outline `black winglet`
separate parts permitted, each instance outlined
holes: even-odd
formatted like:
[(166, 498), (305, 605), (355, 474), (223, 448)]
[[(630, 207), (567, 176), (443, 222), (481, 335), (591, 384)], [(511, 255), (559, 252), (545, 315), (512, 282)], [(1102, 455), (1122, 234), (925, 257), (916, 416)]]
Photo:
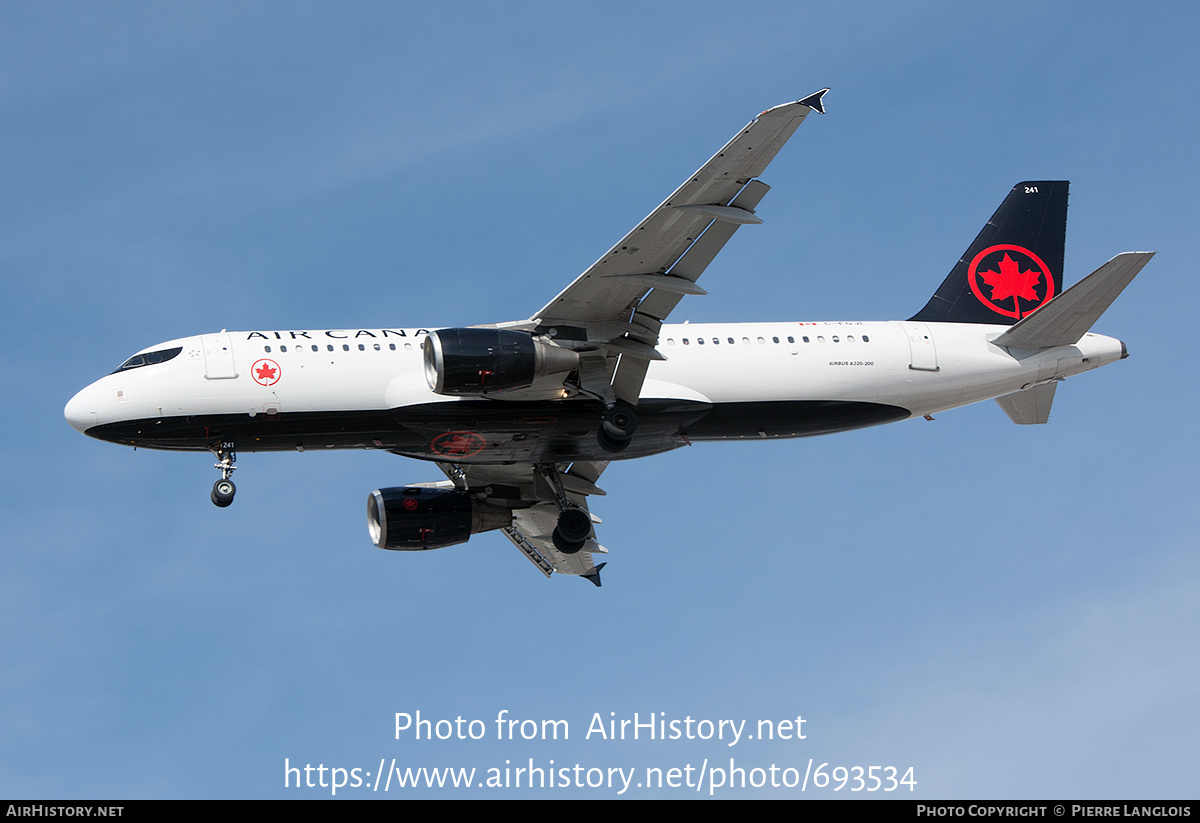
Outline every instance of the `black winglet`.
[(825, 114), (822, 97), (831, 89), (825, 88), (798, 101), (799, 104), (808, 106), (819, 113)]
[(593, 583), (597, 587), (601, 587), (600, 571), (603, 569), (606, 564), (605, 562), (595, 566), (593, 573), (587, 575), (583, 575), (584, 578)]

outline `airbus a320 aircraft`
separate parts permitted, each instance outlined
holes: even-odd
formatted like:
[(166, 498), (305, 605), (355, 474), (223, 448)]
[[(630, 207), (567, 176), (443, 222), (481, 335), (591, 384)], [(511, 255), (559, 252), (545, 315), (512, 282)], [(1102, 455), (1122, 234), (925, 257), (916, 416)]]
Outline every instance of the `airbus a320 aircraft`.
[(758, 177), (811, 112), (823, 112), (824, 91), (762, 112), (619, 242), (528, 320), (459, 328), (342, 329), (226, 332), (179, 339), (146, 348), (69, 400), (64, 415), (74, 428), (93, 437), (136, 447), (213, 452), (221, 475), (210, 496), (218, 507), (233, 502), (235, 452), (370, 447), (437, 463), (448, 480), (375, 490), (368, 498), (368, 529), (376, 547), (420, 551), (465, 542), (472, 534), (498, 528), (544, 574), (579, 575), (600, 586), (597, 538), (586, 498), (604, 493), (596, 484), (609, 461), (652, 455), (704, 440), (791, 438), (836, 432), (917, 417), (993, 398), (1016, 424), (1046, 423), (1058, 381), (1127, 357), (1124, 343), (1088, 330), (1153, 254), (1121, 253), (1065, 292), (1062, 285), (1068, 183), (1060, 180), (1016, 184), (925, 307), (906, 321), (665, 325), (664, 321), (684, 296), (706, 293), (695, 281), (740, 226), (761, 223), (755, 209), (769, 188)]

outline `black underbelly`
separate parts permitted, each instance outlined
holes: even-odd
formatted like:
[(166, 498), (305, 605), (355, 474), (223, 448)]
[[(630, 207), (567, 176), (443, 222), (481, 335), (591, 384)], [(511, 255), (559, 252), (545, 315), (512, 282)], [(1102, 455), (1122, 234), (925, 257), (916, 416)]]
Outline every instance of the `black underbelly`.
[(888, 423), (907, 418), (911, 414), (907, 409), (885, 404), (851, 401), (804, 401), (752, 402), (717, 404), (702, 418), (686, 428), (685, 435), (693, 440), (786, 438), (822, 435)]
[(147, 419), (105, 424), (88, 429), (87, 434), (96, 438), (145, 448), (204, 451), (224, 442), (241, 452), (354, 448), (386, 450), (418, 458), (468, 463), (528, 462), (561, 462), (638, 457), (668, 451), (690, 441), (803, 437), (872, 426), (909, 417), (909, 411), (892, 405), (845, 401), (787, 401), (717, 404), (680, 400), (644, 400), (637, 407), (639, 426), (630, 447), (616, 455), (601, 450), (595, 438), (603, 408), (595, 401), (516, 403), (485, 400), (421, 404), (388, 410), (341, 412), (287, 412), (276, 415), (223, 414)]

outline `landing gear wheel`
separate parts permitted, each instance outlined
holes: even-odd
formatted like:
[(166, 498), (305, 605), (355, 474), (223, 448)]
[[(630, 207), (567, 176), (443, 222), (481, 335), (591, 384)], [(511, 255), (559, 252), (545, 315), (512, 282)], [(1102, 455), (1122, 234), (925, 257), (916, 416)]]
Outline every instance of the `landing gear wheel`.
[(559, 516), (557, 525), (552, 534), (552, 539), (556, 548), (564, 554), (571, 555), (576, 553), (582, 549), (591, 533), (592, 528), (590, 516), (582, 509), (573, 508), (563, 511)]
[(610, 452), (618, 452), (624, 450), (630, 443), (638, 425), (637, 416), (632, 406), (623, 402), (619, 402), (604, 413), (600, 427), (597, 433), (597, 441), (603, 449)]
[(211, 497), (212, 502), (217, 506), (223, 508), (229, 506), (233, 501), (236, 490), (234, 483), (230, 480), (226, 479), (222, 479), (215, 482), (212, 490)]
[(212, 444), (209, 448), (217, 459), (217, 463), (213, 466), (221, 471), (221, 479), (215, 482), (211, 494), (211, 499), (214, 505), (222, 508), (227, 507), (232, 503), (236, 490), (235, 486), (230, 479), (231, 474), (236, 468), (235, 464), (236, 456), (233, 442), (222, 442), (218, 444)]

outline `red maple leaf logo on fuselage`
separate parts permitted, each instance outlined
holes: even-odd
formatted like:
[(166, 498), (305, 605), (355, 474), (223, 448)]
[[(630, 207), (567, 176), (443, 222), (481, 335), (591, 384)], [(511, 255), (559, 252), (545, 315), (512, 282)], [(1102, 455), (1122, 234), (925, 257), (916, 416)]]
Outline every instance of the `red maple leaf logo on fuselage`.
[(260, 385), (265, 386), (271, 386), (278, 382), (281, 376), (281, 370), (277, 363), (269, 359), (261, 359), (252, 364), (251, 369), (251, 375), (254, 381)]

